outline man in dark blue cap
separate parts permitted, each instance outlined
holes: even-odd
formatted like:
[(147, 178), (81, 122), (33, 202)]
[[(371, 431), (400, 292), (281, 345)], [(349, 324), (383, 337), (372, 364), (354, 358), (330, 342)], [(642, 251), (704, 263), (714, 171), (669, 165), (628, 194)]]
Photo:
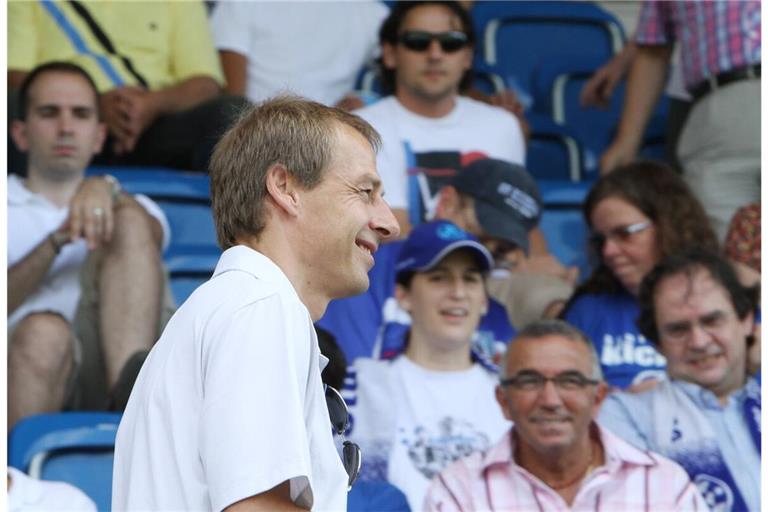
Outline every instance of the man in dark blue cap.
[[(488, 249), (494, 257), (494, 267), (510, 267), (510, 258), (524, 257), (528, 249), (528, 232), (538, 224), (542, 208), (540, 195), (535, 181), (523, 167), (496, 159), (479, 159), (467, 166), (440, 191), (437, 201), (435, 220), (446, 220), (477, 237)], [(332, 301), (318, 325), (334, 334), (350, 363), (358, 357), (394, 357), (403, 350), (403, 333), (410, 324), (410, 316), (398, 306), (394, 297), (395, 279), (395, 261), (402, 245), (402, 240), (382, 245), (375, 255), (375, 265), (369, 274), (370, 288), (364, 295)], [(472, 348), (478, 357), (491, 363), (515, 332), (501, 303), (491, 300), (487, 314), (482, 317)]]

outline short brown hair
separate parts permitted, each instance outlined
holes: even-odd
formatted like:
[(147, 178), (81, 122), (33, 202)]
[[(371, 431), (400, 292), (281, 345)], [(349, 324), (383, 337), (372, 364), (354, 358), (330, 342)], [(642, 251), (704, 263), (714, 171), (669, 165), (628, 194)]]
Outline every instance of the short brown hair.
[(246, 110), (218, 142), (211, 157), (210, 168), (212, 209), (219, 244), (224, 251), (234, 245), (237, 238), (244, 235), (258, 236), (266, 225), (266, 173), (274, 164), (283, 164), (305, 189), (312, 189), (321, 182), (324, 172), (332, 158), (339, 125), (349, 125), (366, 138), (376, 152), (380, 144), (380, 136), (368, 123), (354, 114), (295, 96), (285, 96), (273, 98)]

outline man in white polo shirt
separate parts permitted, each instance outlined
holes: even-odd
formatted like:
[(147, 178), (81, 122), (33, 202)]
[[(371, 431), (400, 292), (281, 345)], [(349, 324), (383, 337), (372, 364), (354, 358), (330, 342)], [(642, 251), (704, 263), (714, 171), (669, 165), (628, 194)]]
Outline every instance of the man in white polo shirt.
[(283, 97), (265, 102), (243, 115), (218, 143), (210, 164), (213, 215), (223, 253), (211, 280), (196, 290), (172, 319), (141, 370), (117, 434), (112, 504), (114, 510), (346, 510), (346, 490), (357, 470), (346, 456), (344, 466), (334, 444), (331, 427), (343, 430), (326, 401), (320, 374), (327, 361), (320, 353), (312, 322), (320, 317), (331, 299), (363, 292), (368, 286), (368, 276), (378, 244), (397, 236), (400, 228), (384, 200), (375, 162), (376, 132), (358, 116), (294, 97)]
[(49, 62), (30, 71), (19, 91), (19, 111), (22, 117), (13, 121), (10, 131), (17, 145), (28, 154), (27, 178), (8, 177), (8, 427), (25, 416), (63, 409), (103, 409), (110, 393), (113, 409), (121, 409), (144, 356), (155, 341), (173, 301), (163, 301), (164, 281), (161, 260), (161, 248), (168, 243), (169, 228), (162, 210), (147, 197), (126, 195), (113, 177), (85, 177), (85, 168), (102, 147), (106, 128), (99, 120), (98, 94), (91, 78), (82, 68), (67, 62)]

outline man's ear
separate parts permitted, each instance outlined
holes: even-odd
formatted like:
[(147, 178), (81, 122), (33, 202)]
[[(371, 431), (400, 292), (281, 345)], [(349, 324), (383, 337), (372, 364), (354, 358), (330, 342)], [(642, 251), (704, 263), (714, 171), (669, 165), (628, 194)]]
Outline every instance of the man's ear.
[(395, 69), (397, 65), (396, 50), (395, 46), (389, 43), (382, 43), (382, 62), (386, 69)]
[(286, 167), (283, 164), (277, 163), (271, 166), (267, 171), (266, 176), (266, 188), (269, 196), (278, 208), (285, 212), (287, 215), (294, 216), (298, 215), (299, 196), (295, 180)]
[(514, 421), (511, 416), (506, 394), (503, 387), (500, 384), (495, 387), (495, 396), (498, 403), (502, 411), (505, 418), (510, 421)]
[(459, 192), (451, 185), (444, 185), (438, 193), (437, 203), (435, 211), (435, 218), (450, 220), (459, 209)]
[(24, 152), (28, 151), (29, 147), (27, 135), (26, 130), (26, 123), (18, 119), (14, 119), (11, 124), (10, 131), (12, 137), (14, 142), (20, 151)]
[(602, 380), (597, 386), (593, 408), (593, 419), (597, 418), (600, 408), (602, 404), (608, 393), (608, 385)]

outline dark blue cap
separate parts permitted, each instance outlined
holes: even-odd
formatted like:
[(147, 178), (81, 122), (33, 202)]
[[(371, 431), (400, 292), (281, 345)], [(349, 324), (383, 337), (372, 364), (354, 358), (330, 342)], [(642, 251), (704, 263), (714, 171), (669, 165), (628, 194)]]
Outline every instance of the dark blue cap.
[(468, 248), (474, 252), (482, 271), (489, 271), (493, 266), (493, 258), (486, 248), (472, 235), (464, 231), (449, 221), (435, 221), (418, 225), (413, 229), (401, 248), (395, 267), (396, 275), (407, 271), (424, 272), (432, 268), (450, 253), (458, 249)]

